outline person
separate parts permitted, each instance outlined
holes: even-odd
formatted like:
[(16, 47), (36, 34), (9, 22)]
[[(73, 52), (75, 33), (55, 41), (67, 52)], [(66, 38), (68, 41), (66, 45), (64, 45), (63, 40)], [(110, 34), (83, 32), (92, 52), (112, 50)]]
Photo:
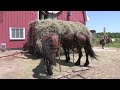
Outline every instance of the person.
[(102, 36), (100, 41), (100, 45), (102, 45), (102, 49), (104, 49), (105, 43), (106, 45), (105, 38), (106, 37)]

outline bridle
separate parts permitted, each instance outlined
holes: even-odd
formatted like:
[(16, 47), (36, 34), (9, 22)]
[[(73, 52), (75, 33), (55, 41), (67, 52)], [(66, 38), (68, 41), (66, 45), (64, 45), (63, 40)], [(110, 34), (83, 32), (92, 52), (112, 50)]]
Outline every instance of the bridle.
[(50, 47), (50, 49), (59, 49), (61, 47), (59, 46), (57, 47)]

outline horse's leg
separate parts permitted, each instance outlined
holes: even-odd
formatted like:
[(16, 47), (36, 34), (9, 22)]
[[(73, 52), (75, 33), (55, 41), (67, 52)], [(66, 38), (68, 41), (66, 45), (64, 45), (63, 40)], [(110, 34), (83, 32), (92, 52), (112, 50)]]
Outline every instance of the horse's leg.
[(86, 57), (86, 61), (84, 65), (85, 66), (87, 67), (89, 65), (88, 54), (86, 46), (84, 49), (85, 51)]
[(68, 62), (70, 59), (70, 55), (69, 57), (70, 52), (69, 54), (69, 48), (67, 48), (68, 53), (67, 51), (68, 58)]
[(65, 63), (69, 62), (70, 60), (69, 52), (69, 48), (66, 48), (66, 58)]
[(53, 74), (52, 69), (52, 64), (51, 63), (48, 59), (44, 57), (43, 61), (44, 59), (45, 68), (48, 74), (51, 75)]
[(65, 62), (66, 62), (68, 57), (67, 56), (67, 49), (64, 47), (63, 46), (65, 56), (66, 58)]
[(102, 49), (104, 49), (104, 45), (102, 45)]
[(67, 61), (67, 52), (65, 47), (63, 47), (64, 51), (64, 53)]
[(81, 58), (83, 55), (81, 49), (83, 48), (78, 48), (79, 57), (75, 64), (76, 66), (80, 65), (80, 62)]
[(46, 61), (47, 65), (46, 64), (48, 75), (52, 75), (53, 74), (52, 69), (52, 65), (49, 60)]
[(105, 40), (103, 43), (102, 41), (102, 49), (104, 49), (105, 44)]

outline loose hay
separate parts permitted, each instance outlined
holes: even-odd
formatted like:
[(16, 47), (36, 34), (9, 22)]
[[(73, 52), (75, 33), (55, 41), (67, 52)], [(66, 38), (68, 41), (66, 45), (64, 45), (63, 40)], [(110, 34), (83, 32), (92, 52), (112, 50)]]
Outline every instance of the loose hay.
[(68, 33), (73, 33), (82, 32), (87, 35), (91, 38), (92, 34), (91, 36), (91, 33), (86, 26), (79, 22), (75, 22), (67, 21), (52, 19), (47, 19), (43, 20), (32, 22), (30, 24), (28, 36), (28, 42), (29, 48), (27, 49), (31, 49), (30, 47), (34, 48), (33, 49), (32, 52), (35, 52), (40, 50), (41, 51), (42, 46), (41, 42), (42, 42), (41, 40), (42, 36), (48, 33), (53, 30), (55, 30), (55, 31), (58, 35), (62, 35)]

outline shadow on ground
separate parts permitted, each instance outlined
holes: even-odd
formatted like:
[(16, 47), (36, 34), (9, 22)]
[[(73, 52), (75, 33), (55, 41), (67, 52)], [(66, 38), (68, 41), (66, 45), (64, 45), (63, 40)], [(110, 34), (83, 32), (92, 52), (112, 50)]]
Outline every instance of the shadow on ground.
[(42, 55), (34, 54), (30, 54), (27, 52), (22, 53), (25, 55), (23, 56), (25, 56), (29, 59), (35, 60), (42, 59)]
[(51, 79), (51, 76), (48, 75), (46, 71), (45, 65), (44, 64), (44, 60), (42, 59), (38, 66), (37, 66), (32, 70), (34, 74), (33, 75), (34, 78), (41, 79)]
[(59, 65), (60, 64), (64, 66), (68, 66), (69, 67), (74, 66), (74, 63), (70, 61), (67, 63), (64, 62), (66, 61), (62, 59), (58, 60), (60, 59), (56, 59), (56, 61)]
[(45, 66), (44, 63), (43, 59), (42, 59), (38, 66), (35, 67), (32, 71), (34, 72), (33, 77), (39, 79), (47, 79), (46, 74)]
[[(44, 61), (42, 57), (40, 57), (26, 53), (23, 54), (28, 58), (32, 59), (33, 60), (40, 60), (40, 63), (32, 70), (33, 72), (33, 77), (37, 79), (51, 79), (51, 76), (48, 75), (46, 71), (45, 64), (44, 66)], [(74, 65), (74, 63), (70, 61), (67, 63), (65, 63), (65, 60), (61, 59), (59, 60), (57, 56), (56, 61), (56, 63), (62, 65), (61, 68), (62, 66), (73, 67)], [(84, 67), (81, 65), (79, 66), (77, 67)]]
[[(42, 59), (38, 66), (36, 66), (33, 70), (34, 74), (33, 75), (34, 78), (41, 79), (51, 79), (51, 76), (48, 76), (45, 68), (44, 61), (43, 59)], [(71, 67), (75, 65), (71, 62), (65, 63), (65, 60), (59, 59), (61, 60), (57, 59), (56, 58), (56, 63), (58, 64), (62, 64), (60, 65)], [(80, 67), (79, 65), (78, 67)]]

